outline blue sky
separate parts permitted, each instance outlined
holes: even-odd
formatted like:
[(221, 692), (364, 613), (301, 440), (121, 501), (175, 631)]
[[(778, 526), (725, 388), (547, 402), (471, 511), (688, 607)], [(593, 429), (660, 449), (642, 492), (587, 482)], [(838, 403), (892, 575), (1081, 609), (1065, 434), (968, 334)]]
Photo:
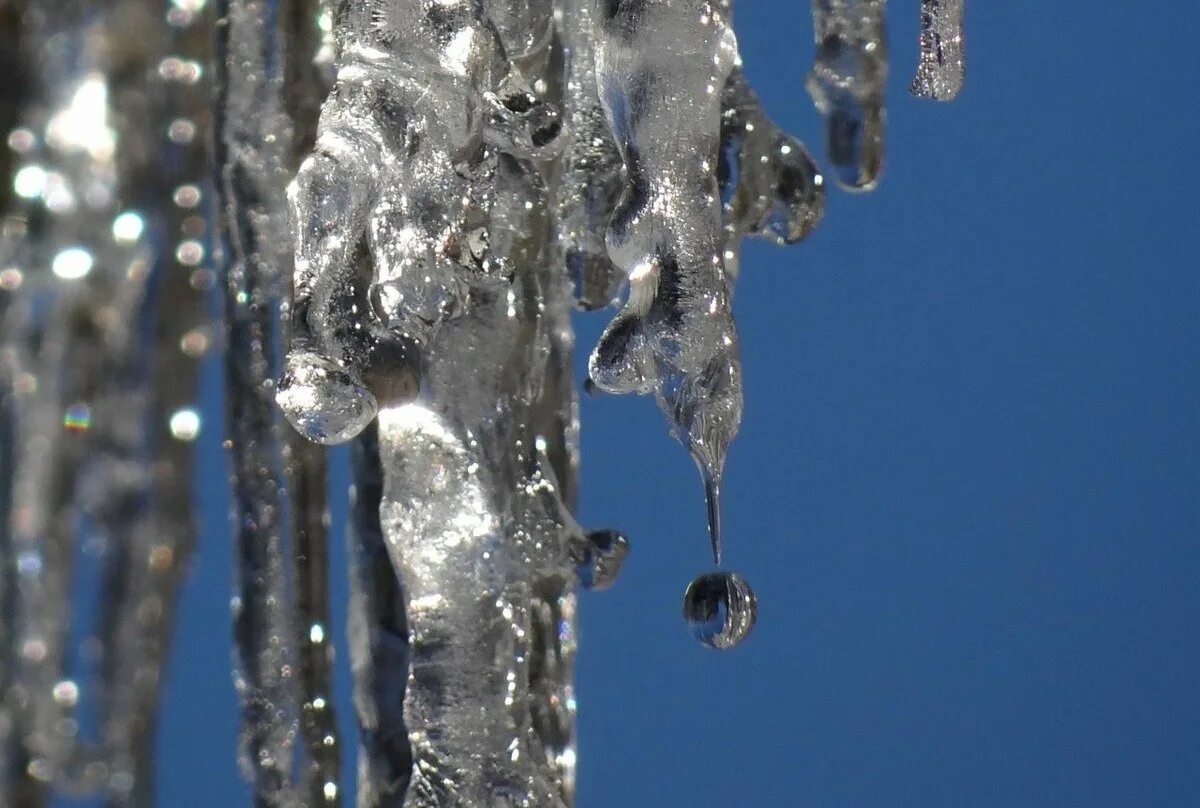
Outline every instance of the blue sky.
[[(906, 95), (916, 50), (917, 0), (891, 2), (891, 71), (886, 174), (874, 195), (831, 194), (826, 220), (807, 243), (784, 251), (755, 243), (746, 250), (736, 304), (745, 360), (746, 415), (725, 475), (726, 559), (759, 593), (760, 622), (746, 645), (725, 654), (702, 649), (687, 636), (680, 615), (682, 591), (708, 565), (702, 496), (696, 472), (649, 399), (585, 398), (581, 522), (627, 530), (634, 548), (616, 588), (581, 598), (579, 807), (1007, 806), (1190, 805), (1200, 791), (1200, 460), (1200, 289), (1194, 182), (1200, 171), (1195, 145), (1200, 67), (1192, 41), (1200, 16), (1192, 2), (1165, 0), (1142, 12), (1120, 3), (967, 2), (968, 76), (963, 96), (946, 106)], [(231, 753), (237, 714), (229, 676), (228, 563), (216, 435), (208, 434), (201, 498), (209, 512), (170, 674), (161, 748), (161, 806), (244, 805)], [(821, 152), (820, 123), (802, 87), (812, 50), (806, 3), (760, 0), (736, 9), (747, 72), (774, 118)], [(605, 317), (579, 319), (580, 349), (593, 345)], [(341, 715), (348, 720), (343, 636), (338, 633)]]

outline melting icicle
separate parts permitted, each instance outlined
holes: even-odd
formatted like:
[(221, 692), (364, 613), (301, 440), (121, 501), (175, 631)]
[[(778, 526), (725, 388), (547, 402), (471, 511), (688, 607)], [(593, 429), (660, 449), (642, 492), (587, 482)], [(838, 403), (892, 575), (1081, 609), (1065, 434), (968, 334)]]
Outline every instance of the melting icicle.
[[(612, 393), (654, 392), (675, 436), (688, 447), (704, 478), (714, 556), (720, 556), (719, 484), (727, 449), (739, 426), (743, 406), (737, 336), (730, 311), (731, 293), (723, 264), (726, 236), (716, 173), (721, 142), (722, 95), (711, 90), (725, 86), (738, 61), (734, 36), (723, 11), (699, 0), (679, 3), (630, 2), (608, 7), (597, 35), (597, 62), (602, 101), (626, 167), (626, 187), (606, 237), (611, 258), (629, 274), (630, 294), (622, 310), (605, 331), (589, 360), (589, 378), (596, 387)], [(638, 90), (648, 84), (660, 88), (653, 104)]]
[[(259, 806), (336, 806), (343, 797), (331, 700), (323, 451), (284, 431), (274, 400), (305, 439), (328, 445), (355, 438), (350, 629), (360, 735), (359, 806), (570, 806), (574, 793), (575, 589), (611, 586), (630, 547), (617, 530), (584, 531), (573, 518), (578, 424), (570, 372), (570, 306), (604, 307), (625, 280), (630, 293), (589, 360), (590, 383), (605, 391), (651, 393), (701, 470), (714, 561), (722, 561), (721, 482), (726, 453), (743, 414), (741, 369), (731, 307), (742, 239), (754, 235), (782, 245), (802, 240), (823, 217), (825, 182), (803, 144), (771, 122), (742, 71), (726, 0), (294, 0), (219, 0), (217, 142), (223, 218), (228, 392), (239, 561), (237, 628), (246, 764)], [(103, 792), (111, 806), (150, 804), (150, 740), (173, 605), (190, 545), (189, 454), (202, 422), (193, 402), (193, 364), (214, 341), (198, 302), (212, 281), (204, 172), (205, 2), (49, 0), (23, 6), (33, 82), (0, 160), (0, 202), (9, 216), (0, 233), (0, 643), (0, 804), (42, 806), (59, 792)], [(860, 190), (876, 184), (883, 158), (884, 0), (814, 0), (817, 58), (807, 86), (827, 120), (829, 152), (838, 183)], [(757, 603), (748, 583), (718, 571), (694, 580), (683, 607), (693, 634), (715, 648), (735, 646), (753, 628)], [(916, 95), (949, 99), (962, 84), (962, 0), (924, 0)], [(67, 642), (74, 545), (105, 548), (95, 675), (76, 676)], [(289, 194), (296, 227), (294, 290), (285, 282), (291, 260), (284, 192), (297, 153), (307, 154)], [(99, 706), (96, 741), (79, 729), (92, 695)], [(0, 10), (0, 51), (12, 53), (13, 16)]]
[(684, 595), (683, 614), (691, 633), (699, 642), (710, 647), (723, 650), (731, 648), (741, 643), (750, 633), (757, 619), (757, 602), (755, 594), (746, 581), (732, 572), (715, 572), (699, 576), (690, 583)]
[(813, 10), (816, 57), (807, 81), (807, 89), (818, 109), (826, 118), (828, 156), (838, 183), (848, 190), (872, 190), (878, 181), (884, 158), (884, 91), (888, 72), (885, 26), (885, 0), (813, 0)]
[(920, 54), (917, 69), (910, 88), (911, 93), (918, 97), (944, 101), (953, 100), (961, 90), (964, 79), (965, 48), (963, 30), (964, 0), (922, 0), (919, 44)]

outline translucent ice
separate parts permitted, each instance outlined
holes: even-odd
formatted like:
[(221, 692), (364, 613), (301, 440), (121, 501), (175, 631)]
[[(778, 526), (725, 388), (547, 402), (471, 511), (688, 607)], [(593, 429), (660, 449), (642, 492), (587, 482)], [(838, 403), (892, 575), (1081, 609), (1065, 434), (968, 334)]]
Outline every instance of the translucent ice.
[(816, 57), (807, 81), (807, 89), (826, 121), (828, 156), (839, 184), (850, 190), (870, 190), (875, 186), (882, 168), (884, 149), (884, 93), (887, 76), (887, 46), (885, 30), (885, 0), (813, 0), (813, 10)]
[(575, 285), (577, 299), (581, 308), (594, 309), (608, 305), (616, 298), (617, 288), (624, 275), (610, 260), (605, 244), (605, 235), (622, 187), (622, 161), (605, 119), (597, 88), (594, 40), (597, 28), (594, 0), (561, 0), (559, 15), (564, 66), (563, 95), (565, 124), (570, 136), (569, 146), (564, 150), (562, 173), (557, 192), (557, 236), (563, 259)]
[(726, 235), (724, 258), (725, 269), (731, 278), (736, 277), (741, 240), (748, 235), (760, 236), (780, 245), (796, 243), (808, 235), (823, 217), (825, 197), (824, 180), (803, 143), (778, 128), (765, 113), (741, 69), (736, 68), (725, 84), (722, 101), (721, 145), (717, 174), (720, 186)]
[(721, 8), (701, 0), (673, 3), (643, 0), (604, 6), (596, 39), (598, 80), (605, 112), (626, 166), (626, 185), (606, 236), (609, 256), (626, 272), (630, 289), (624, 307), (604, 332), (589, 361), (589, 379), (599, 389), (615, 393), (654, 392), (676, 435), (685, 443), (707, 477), (719, 478), (727, 449), (740, 421), (742, 392), (736, 335), (730, 310), (731, 297), (722, 261), (725, 236), (716, 170), (721, 136), (721, 90), (736, 64), (736, 40)]

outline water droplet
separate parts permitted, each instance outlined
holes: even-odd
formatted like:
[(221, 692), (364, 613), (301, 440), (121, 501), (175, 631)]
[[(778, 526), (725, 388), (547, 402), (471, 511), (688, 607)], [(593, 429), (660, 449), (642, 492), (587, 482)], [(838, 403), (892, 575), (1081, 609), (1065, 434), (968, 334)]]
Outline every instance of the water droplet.
[(62, 706), (73, 707), (78, 702), (79, 694), (79, 689), (77, 684), (71, 680), (61, 680), (55, 684), (52, 690), (52, 695), (55, 701)]
[(134, 211), (127, 211), (117, 215), (112, 224), (112, 233), (115, 240), (122, 244), (131, 244), (137, 242), (144, 230), (145, 223), (141, 215)]
[(42, 196), (46, 183), (46, 171), (39, 166), (30, 165), (22, 168), (15, 173), (13, 183), (14, 190), (18, 196), (27, 199), (32, 199)]
[(685, 592), (683, 610), (684, 617), (693, 636), (703, 644), (716, 649), (727, 649), (736, 646), (748, 636), (754, 626), (757, 615), (757, 601), (754, 593), (747, 582), (732, 572), (714, 572), (702, 575), (693, 580)]
[(610, 529), (591, 531), (583, 548), (582, 557), (576, 560), (576, 570), (581, 584), (585, 589), (600, 590), (610, 587), (614, 583), (623, 562), (630, 550), (628, 539), (618, 531)]
[(287, 356), (284, 373), (279, 384), (276, 400), (289, 421), (301, 435), (317, 443), (329, 445), (345, 442), (359, 434), (377, 415), (378, 407), (375, 397), (345, 369), (332, 361), (310, 352), (293, 352)]

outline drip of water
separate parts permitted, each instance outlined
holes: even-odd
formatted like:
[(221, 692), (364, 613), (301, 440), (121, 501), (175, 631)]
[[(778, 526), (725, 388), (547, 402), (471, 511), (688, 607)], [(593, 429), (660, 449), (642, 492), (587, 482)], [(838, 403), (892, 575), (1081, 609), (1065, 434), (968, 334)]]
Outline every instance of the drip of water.
[(697, 576), (689, 585), (684, 596), (683, 615), (694, 638), (708, 647), (723, 650), (739, 645), (751, 633), (757, 618), (757, 599), (749, 584), (734, 572), (718, 571)]

